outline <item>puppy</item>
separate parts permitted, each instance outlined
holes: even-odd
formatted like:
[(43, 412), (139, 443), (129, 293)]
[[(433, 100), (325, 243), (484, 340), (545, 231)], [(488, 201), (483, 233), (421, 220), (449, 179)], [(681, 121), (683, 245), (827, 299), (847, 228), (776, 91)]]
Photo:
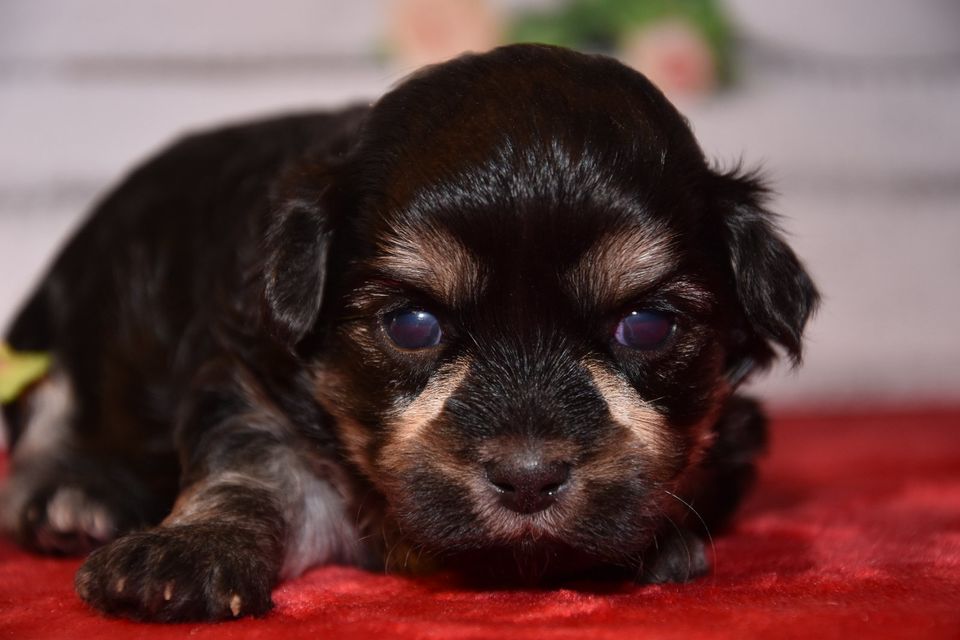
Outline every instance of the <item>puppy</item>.
[(522, 44), (464, 57), (416, 73), (372, 106), (270, 120), (189, 136), (140, 167), (107, 197), (64, 249), (7, 334), (13, 348), (53, 353), (50, 376), (6, 410), (14, 450), (3, 510), (5, 525), (24, 546), (52, 554), (92, 552), (75, 577), (79, 597), (103, 612), (144, 620), (222, 619), (268, 612), (272, 586), (317, 564), (350, 563), (390, 570), (426, 571), (439, 567), (494, 581), (545, 580), (610, 571), (648, 582), (685, 581), (708, 570), (704, 538), (730, 514), (754, 475), (754, 459), (764, 443), (764, 419), (756, 403), (733, 394), (740, 382), (769, 364), (779, 350), (798, 361), (804, 325), (818, 301), (817, 290), (763, 207), (764, 189), (754, 176), (711, 169), (682, 117), (646, 78), (609, 58)]

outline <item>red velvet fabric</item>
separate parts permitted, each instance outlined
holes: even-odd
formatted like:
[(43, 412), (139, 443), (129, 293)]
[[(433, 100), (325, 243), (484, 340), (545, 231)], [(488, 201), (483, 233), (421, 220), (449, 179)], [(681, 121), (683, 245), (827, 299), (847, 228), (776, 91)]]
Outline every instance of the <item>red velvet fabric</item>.
[(80, 561), (34, 557), (0, 542), (0, 636), (16, 638), (265, 638), (269, 637), (462, 639), (644, 638), (960, 638), (960, 408), (880, 414), (784, 417), (774, 422), (772, 453), (764, 460), (760, 485), (743, 510), (733, 530), (716, 540), (714, 572), (709, 577), (687, 585), (576, 584), (557, 590), (465, 591), (443, 576), (421, 579), (378, 575), (343, 567), (320, 568), (276, 589), (276, 609), (264, 619), (243, 619), (225, 624), (147, 625), (103, 618), (83, 605), (72, 592), (72, 576)]

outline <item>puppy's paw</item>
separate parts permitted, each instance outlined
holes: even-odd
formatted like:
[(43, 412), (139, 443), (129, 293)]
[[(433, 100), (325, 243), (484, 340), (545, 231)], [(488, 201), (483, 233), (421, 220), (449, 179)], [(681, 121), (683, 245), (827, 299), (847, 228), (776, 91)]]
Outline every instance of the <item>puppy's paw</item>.
[(27, 505), (22, 514), (22, 532), (27, 535), (35, 547), (50, 553), (75, 554), (85, 553), (115, 538), (122, 516), (105, 504), (87, 494), (82, 488), (75, 486), (60, 486), (48, 495), (39, 495)]
[(87, 553), (93, 549), (140, 525), (143, 519), (123, 496), (117, 495), (86, 485), (81, 481), (48, 481), (29, 475), (14, 475), (2, 498), (3, 527), (22, 545), (40, 552), (62, 555), (77, 555)]
[(276, 571), (269, 559), (263, 558), (253, 535), (234, 525), (216, 524), (192, 524), (157, 528), (150, 531), (130, 534), (94, 552), (80, 568), (75, 579), (76, 591), (85, 602), (108, 614), (149, 621), (217, 620), (264, 614), (273, 606), (270, 596)]
[(641, 577), (640, 582), (654, 584), (686, 582), (708, 573), (710, 565), (703, 540), (688, 531), (681, 531), (660, 539), (658, 545), (648, 554)]

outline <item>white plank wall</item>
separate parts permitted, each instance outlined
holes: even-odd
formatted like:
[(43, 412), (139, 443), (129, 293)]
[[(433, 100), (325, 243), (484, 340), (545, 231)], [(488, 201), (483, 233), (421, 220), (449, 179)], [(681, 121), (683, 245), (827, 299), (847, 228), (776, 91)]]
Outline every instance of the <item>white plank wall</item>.
[[(939, 0), (873, 3), (874, 11), (862, 11), (865, 0), (807, 3), (820, 13), (768, 20), (772, 5), (797, 7), (797, 3), (731, 0), (746, 41), (739, 89), (684, 108), (709, 154), (725, 162), (763, 163), (779, 192), (776, 209), (786, 216), (784, 224), (827, 295), (823, 310), (813, 326), (806, 366), (798, 375), (780, 370), (760, 386), (779, 403), (818, 406), (856, 401), (960, 400), (960, 63), (952, 41), (937, 49), (943, 32), (960, 33), (960, 22), (940, 18), (946, 4)], [(375, 0), (189, 0), (5, 0), (0, 3), (0, 324), (5, 325), (65, 235), (77, 224), (91, 201), (136, 161), (185, 130), (270, 112), (336, 105), (373, 98), (408, 71), (380, 65), (374, 55), (383, 29), (384, 4)], [(821, 33), (820, 48), (831, 55), (868, 52), (847, 66), (826, 64), (815, 55), (783, 61), (804, 46), (803, 33)], [(845, 7), (822, 33), (814, 29), (831, 7)], [(906, 25), (891, 36), (888, 25)]]

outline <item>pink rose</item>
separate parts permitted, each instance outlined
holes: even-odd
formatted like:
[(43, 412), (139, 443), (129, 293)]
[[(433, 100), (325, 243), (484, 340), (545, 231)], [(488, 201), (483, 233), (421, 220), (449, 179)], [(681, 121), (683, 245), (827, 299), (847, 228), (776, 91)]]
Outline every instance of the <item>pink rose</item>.
[(387, 35), (391, 52), (401, 65), (412, 69), (427, 64), (443, 61), (466, 51), (483, 52), (499, 44), (503, 30), (502, 17), (484, 0), (393, 0), (388, 20)]
[(716, 84), (716, 67), (714, 57), (709, 45), (701, 33), (687, 22), (679, 19), (669, 19), (650, 24), (632, 32), (621, 42), (622, 60), (644, 74), (671, 99), (680, 99), (701, 96), (710, 92)]

